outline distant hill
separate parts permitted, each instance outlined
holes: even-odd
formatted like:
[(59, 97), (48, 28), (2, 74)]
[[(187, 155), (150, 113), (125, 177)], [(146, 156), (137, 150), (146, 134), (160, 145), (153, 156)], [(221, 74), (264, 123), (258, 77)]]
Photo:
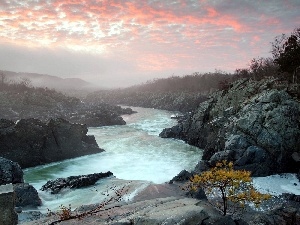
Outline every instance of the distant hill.
[(90, 83), (79, 78), (62, 78), (55, 76), (43, 74), (31, 73), (20, 72), (4, 71), (0, 70), (0, 74), (2, 73), (4, 74), (7, 81), (15, 82), (19, 82), (25, 79), (29, 80), (31, 85), (35, 87), (46, 87), (50, 89), (54, 89), (60, 91), (69, 93), (71, 92), (72, 93), (76, 91), (88, 91), (86, 92), (94, 91), (99, 88), (94, 85)]
[(122, 89), (104, 90), (99, 90), (88, 95), (85, 100), (94, 103), (104, 102), (112, 104), (117, 104), (153, 108), (168, 110), (172, 111), (189, 112), (196, 108), (199, 104), (207, 99), (207, 95), (219, 89), (222, 82), (225, 84), (233, 79), (232, 75), (221, 71), (217, 71), (214, 73), (207, 73), (203, 74), (199, 73), (195, 73), (191, 75), (187, 75), (182, 77), (174, 76), (167, 78), (162, 78), (149, 81), (143, 84), (137, 85)]

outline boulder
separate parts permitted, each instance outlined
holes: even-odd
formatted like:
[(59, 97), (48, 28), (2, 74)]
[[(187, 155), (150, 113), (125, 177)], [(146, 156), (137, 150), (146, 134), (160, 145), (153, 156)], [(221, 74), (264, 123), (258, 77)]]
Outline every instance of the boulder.
[(0, 157), (0, 185), (3, 185), (11, 183), (13, 184), (18, 183), (22, 183), (23, 181), (23, 172), (21, 168), (18, 163), (12, 161), (4, 158)]
[(13, 187), (16, 197), (16, 207), (37, 207), (42, 205), (42, 202), (40, 198), (39, 197), (37, 190), (31, 185), (27, 183), (17, 183), (19, 184), (14, 184)]
[(3, 225), (14, 225), (18, 223), (18, 217), (16, 212), (15, 211), (15, 198), (12, 184), (7, 184), (5, 185), (0, 185), (0, 224)]
[(113, 175), (114, 174), (109, 171), (105, 173), (98, 173), (90, 174), (86, 175), (72, 176), (65, 178), (56, 178), (58, 179), (48, 181), (45, 185), (42, 186), (41, 190), (44, 191), (51, 191), (51, 194), (55, 194), (59, 193), (62, 189), (67, 188), (74, 189), (88, 186), (93, 185), (100, 179), (108, 177)]
[(105, 150), (99, 148), (94, 137), (87, 135), (88, 130), (86, 125), (78, 124), (73, 124), (63, 119), (60, 118), (56, 119), (51, 119), (47, 124), (36, 119), (22, 119), (14, 124), (10, 121), (5, 121), (0, 129), (0, 156), (4, 157), (19, 163), (22, 168), (25, 168), (58, 161), (90, 154), (99, 153)]
[(170, 183), (173, 183), (174, 181), (181, 182), (185, 182), (189, 180), (192, 176), (193, 174), (187, 171), (187, 170), (183, 170), (171, 180), (170, 179)]

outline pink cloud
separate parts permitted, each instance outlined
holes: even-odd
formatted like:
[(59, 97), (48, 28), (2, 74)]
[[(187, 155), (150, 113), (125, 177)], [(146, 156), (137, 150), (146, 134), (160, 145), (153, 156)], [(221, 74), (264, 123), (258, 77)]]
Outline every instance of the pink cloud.
[[(268, 44), (275, 36), (287, 31), (291, 31), (300, 19), (299, 13), (300, 3), (285, 1), (291, 3), (287, 7), (280, 1), (275, 1), (273, 8), (265, 7), (272, 3), (258, 4), (249, 0), (235, 3), (233, 8), (230, 1), (214, 2), (202, 0), (193, 2), (187, 0), (174, 2), (168, 1), (156, 1), (152, 2), (132, 0), (65, 0), (29, 1), (25, 4), (23, 0), (15, 0), (9, 4), (5, 1), (0, 3), (0, 44), (10, 43), (18, 46), (59, 48), (78, 51), (84, 51), (113, 58), (118, 55), (128, 62), (127, 54), (131, 53), (132, 62), (138, 62), (138, 68), (145, 70), (149, 69), (155, 71), (174, 68), (174, 69), (185, 68), (200, 70), (208, 65), (217, 68), (220, 62), (224, 67), (228, 68), (240, 63), (240, 59), (253, 58), (268, 51)], [(227, 54), (225, 58), (223, 51)]]

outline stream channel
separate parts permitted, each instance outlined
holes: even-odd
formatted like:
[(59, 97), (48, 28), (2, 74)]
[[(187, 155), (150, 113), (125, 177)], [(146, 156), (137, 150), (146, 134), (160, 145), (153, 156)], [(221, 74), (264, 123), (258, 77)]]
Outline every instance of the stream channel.
[[(193, 169), (202, 156), (202, 150), (198, 148), (185, 144), (183, 141), (171, 139), (163, 139), (158, 136), (163, 129), (174, 125), (178, 122), (171, 118), (172, 112), (146, 108), (133, 107), (131, 108), (139, 113), (122, 116), (127, 124), (120, 126), (107, 126), (95, 128), (89, 128), (88, 135), (94, 135), (100, 148), (105, 149), (105, 152), (49, 164), (24, 170), (24, 177), (25, 181), (31, 184), (37, 189), (42, 200), (43, 204), (39, 209), (42, 212), (47, 212), (47, 209), (56, 210), (62, 205), (66, 206), (71, 205), (72, 209), (82, 205), (97, 203), (101, 202), (105, 197), (103, 193), (109, 190), (112, 185), (124, 185), (124, 181), (135, 180), (135, 187), (131, 194), (132, 195), (152, 182), (157, 184), (167, 182), (184, 169), (189, 171)], [(75, 175), (80, 175), (103, 172), (111, 171), (116, 178), (106, 178), (99, 181), (92, 187), (82, 188), (74, 190), (67, 189), (58, 194), (53, 195), (47, 192), (40, 191), (41, 186), (51, 179), (62, 178)]]

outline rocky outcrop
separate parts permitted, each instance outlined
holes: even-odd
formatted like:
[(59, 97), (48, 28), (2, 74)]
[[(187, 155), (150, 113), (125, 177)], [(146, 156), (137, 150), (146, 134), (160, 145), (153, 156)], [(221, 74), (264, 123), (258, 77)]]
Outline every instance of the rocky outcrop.
[(119, 106), (116, 106), (103, 103), (100, 103), (96, 104), (82, 104), (84, 105), (80, 108), (76, 108), (73, 112), (68, 113), (63, 117), (66, 118), (71, 122), (76, 123), (86, 124), (89, 127), (95, 127), (115, 125), (125, 125), (126, 123), (121, 116), (122, 115), (127, 114), (129, 115), (135, 113), (137, 113), (130, 108), (123, 108)]
[(203, 158), (202, 163), (198, 164), (197, 170), (207, 168), (214, 165), (217, 161), (226, 159), (234, 162), (236, 168), (250, 170), (254, 176), (263, 176), (283, 172), (298, 172), (300, 167), (300, 162), (296, 160), (300, 152), (300, 106), (299, 101), (290, 96), (287, 89), (274, 79), (266, 79), (259, 81), (246, 80), (244, 79), (234, 83), (230, 89), (221, 91), (213, 94), (209, 100), (199, 105), (199, 106), (188, 119), (172, 128), (165, 129), (160, 135), (162, 137), (169, 137), (181, 139), (188, 143), (204, 149)]
[(281, 224), (290, 225), (299, 225), (300, 223), (300, 196), (297, 196), (289, 194), (285, 194), (285, 196), (282, 196), (284, 200), (283, 203), (280, 203), (276, 205), (274, 205), (270, 206), (274, 209), (260, 212), (261, 211), (255, 211), (251, 210), (250, 212), (245, 211), (243, 215), (242, 216), (249, 224), (250, 225), (262, 224), (275, 225)]
[(51, 119), (48, 123), (44, 123), (36, 119), (23, 119), (15, 123), (8, 120), (0, 119), (0, 156), (4, 157), (19, 163), (22, 168), (30, 167), (52, 162), (60, 161), (66, 159), (102, 152), (104, 150), (99, 148), (93, 136), (86, 135), (88, 130), (86, 125), (77, 124), (73, 124), (63, 119)]
[(110, 172), (102, 173), (98, 173), (90, 174), (86, 175), (72, 176), (65, 178), (58, 178), (54, 180), (49, 180), (46, 184), (42, 186), (41, 190), (44, 191), (51, 191), (51, 194), (56, 194), (60, 192), (62, 188), (68, 188), (72, 189), (84, 187), (88, 186), (93, 185), (100, 179), (105, 178), (111, 176), (113, 176), (113, 173), (109, 171)]

